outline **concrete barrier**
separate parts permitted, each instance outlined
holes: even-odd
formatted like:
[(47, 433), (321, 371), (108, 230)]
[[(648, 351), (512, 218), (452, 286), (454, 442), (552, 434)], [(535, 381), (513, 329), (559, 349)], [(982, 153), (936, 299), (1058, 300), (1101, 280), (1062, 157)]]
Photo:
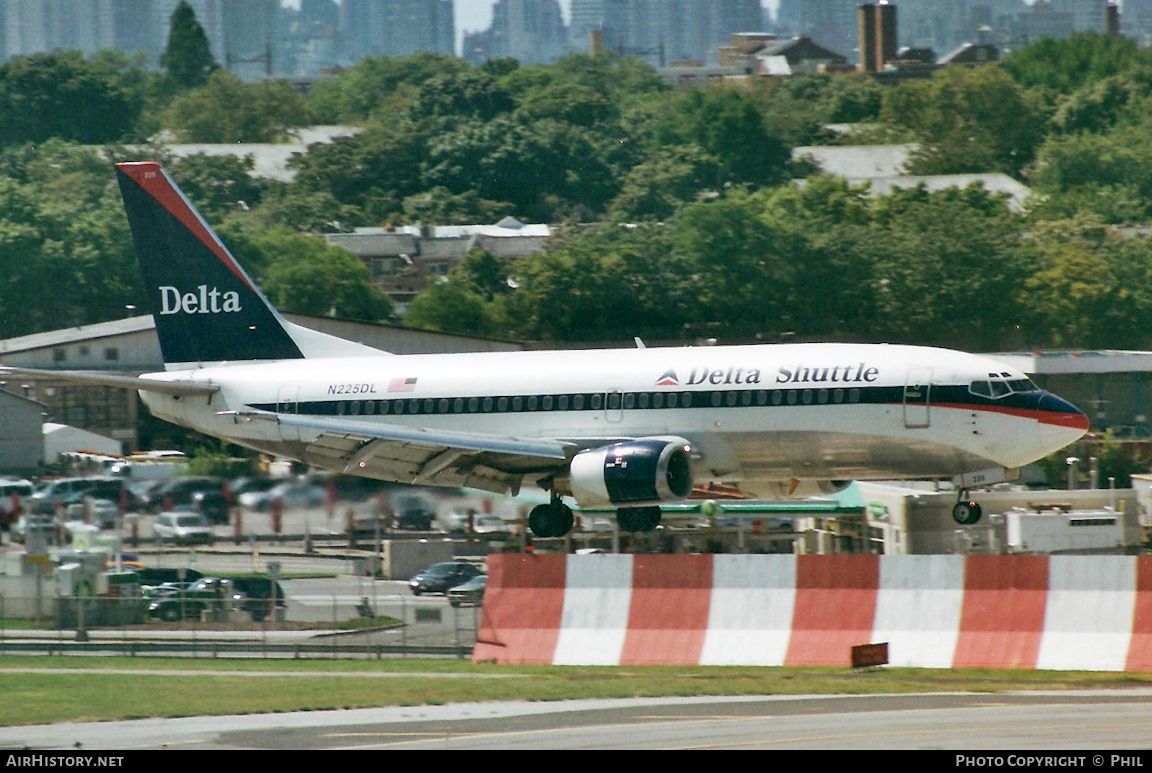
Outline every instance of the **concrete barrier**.
[(594, 555), (527, 555), (490, 556), (489, 578), (473, 661), (515, 664), (598, 665), (683, 665), (850, 666), (852, 646), (887, 643), (889, 665), (936, 668), (971, 667), (1152, 672), (1152, 557), (1120, 556)]

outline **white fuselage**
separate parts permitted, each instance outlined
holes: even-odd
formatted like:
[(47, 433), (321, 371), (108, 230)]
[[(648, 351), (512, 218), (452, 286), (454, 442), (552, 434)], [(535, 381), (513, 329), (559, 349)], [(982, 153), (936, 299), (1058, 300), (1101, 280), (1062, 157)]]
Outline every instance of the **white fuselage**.
[(996, 467), (1017, 468), (1072, 443), (1086, 427), (1006, 399), (986, 400), (970, 392), (969, 385), (992, 378), (1017, 383), (1027, 377), (989, 358), (941, 349), (890, 345), (798, 344), (754, 346), (387, 356), (299, 360), (175, 371), (149, 377), (212, 383), (221, 389), (210, 399), (141, 393), (155, 415), (243, 445), (298, 458), (320, 430), (238, 420), (227, 412), (265, 411), (523, 438), (554, 438), (584, 449), (618, 439), (673, 435), (692, 442), (698, 480), (738, 481), (750, 495), (766, 495), (769, 487), (782, 481), (948, 477)]

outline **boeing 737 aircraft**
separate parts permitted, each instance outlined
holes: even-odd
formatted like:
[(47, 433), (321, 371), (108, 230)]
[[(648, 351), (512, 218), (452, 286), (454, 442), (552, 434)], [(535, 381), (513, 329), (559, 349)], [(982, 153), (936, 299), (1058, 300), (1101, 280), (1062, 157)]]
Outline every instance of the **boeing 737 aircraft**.
[(968, 490), (1013, 478), (1014, 471), (1079, 439), (1089, 428), (1085, 415), (1067, 402), (1036, 387), (1025, 375), (992, 359), (944, 349), (891, 345), (807, 344), (417, 355), (393, 355), (292, 324), (280, 316), (163, 169), (155, 163), (119, 163), (118, 177), (167, 369), (137, 378), (71, 373), (77, 379), (136, 388), (153, 415), (236, 444), (335, 471), (391, 481), (516, 493), (526, 484), (550, 491), (550, 502), (532, 510), (528, 524), (537, 537), (562, 537), (574, 524), (565, 496), (582, 506), (615, 507), (621, 529), (646, 532), (659, 525), (661, 504), (687, 499), (699, 483), (734, 484), (750, 498), (801, 497), (837, 491), (853, 479), (954, 479), (958, 484), (957, 522), (974, 524), (981, 515)]

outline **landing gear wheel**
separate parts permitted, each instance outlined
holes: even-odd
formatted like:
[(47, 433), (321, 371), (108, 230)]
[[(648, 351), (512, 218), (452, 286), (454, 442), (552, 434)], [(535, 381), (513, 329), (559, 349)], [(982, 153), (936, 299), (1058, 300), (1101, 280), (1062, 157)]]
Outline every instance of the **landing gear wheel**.
[(574, 524), (574, 515), (568, 506), (559, 501), (539, 505), (533, 508), (528, 517), (528, 525), (535, 536), (541, 538), (555, 538), (562, 537), (570, 531)]
[(956, 523), (963, 525), (973, 525), (980, 521), (982, 514), (982, 509), (980, 505), (974, 501), (970, 500), (964, 500), (957, 503), (954, 507), (952, 512), (952, 516)]
[(617, 522), (622, 530), (632, 533), (643, 533), (652, 531), (661, 523), (661, 511), (658, 506), (630, 508), (620, 508), (617, 512)]

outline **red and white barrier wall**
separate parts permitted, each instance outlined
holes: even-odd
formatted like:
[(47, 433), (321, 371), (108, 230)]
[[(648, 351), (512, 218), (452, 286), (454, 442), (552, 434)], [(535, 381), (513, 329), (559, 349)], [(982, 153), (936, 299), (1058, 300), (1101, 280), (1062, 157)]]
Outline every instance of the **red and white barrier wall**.
[(1152, 557), (1116, 556), (555, 555), (491, 555), (483, 612), (473, 660), (514, 664), (629, 665), (668, 664), (800, 666), (848, 666), (853, 645), (887, 642), (890, 665), (945, 668), (974, 667), (1126, 671), (1152, 671)]

